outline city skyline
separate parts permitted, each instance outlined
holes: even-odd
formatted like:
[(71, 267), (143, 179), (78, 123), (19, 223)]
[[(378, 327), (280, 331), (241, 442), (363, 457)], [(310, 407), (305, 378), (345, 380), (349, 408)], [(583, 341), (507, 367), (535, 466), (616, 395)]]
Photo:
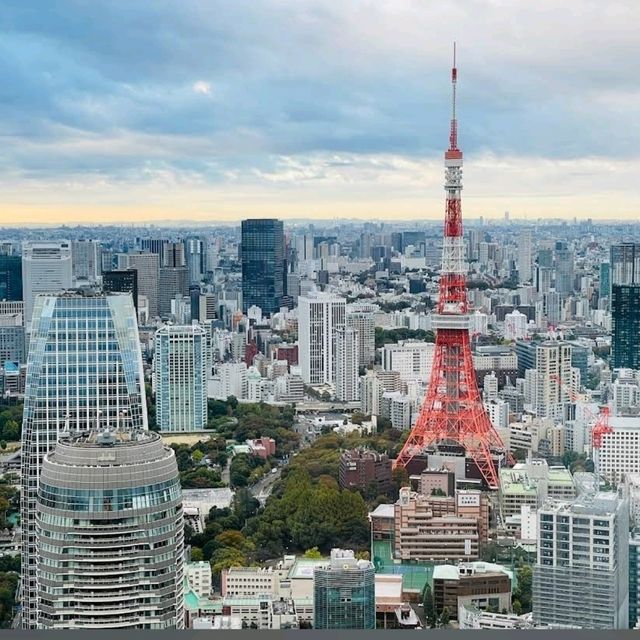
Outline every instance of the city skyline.
[(1, 107), (5, 145), (0, 224), (155, 222), (186, 219), (210, 223), (235, 221), (247, 217), (439, 220), (442, 214), (441, 150), (446, 139), (446, 81), (440, 70), (449, 62), (452, 40), (459, 42), (461, 136), (467, 155), (465, 210), (467, 217), (499, 218), (508, 210), (515, 219), (579, 217), (632, 219), (640, 202), (632, 181), (640, 167), (634, 79), (637, 75), (638, 45), (633, 30), (640, 10), (631, 2), (563, 7), (554, 2), (507, 8), (486, 3), (460, 7), (449, 2), (432, 9), (411, 1), (389, 4), (355, 2), (339, 8), (316, 1), (237, 3), (232, 6), (195, 2), (151, 8), (139, 3), (90, 9), (62, 2), (55, 14), (44, 15), (16, 3), (6, 3), (3, 12), (5, 98)]

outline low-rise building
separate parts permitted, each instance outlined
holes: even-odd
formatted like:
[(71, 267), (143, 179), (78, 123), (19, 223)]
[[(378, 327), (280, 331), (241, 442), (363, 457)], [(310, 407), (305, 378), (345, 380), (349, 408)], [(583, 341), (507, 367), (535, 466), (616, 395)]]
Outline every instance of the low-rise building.
[(392, 479), (392, 462), (386, 453), (379, 453), (367, 449), (361, 448), (345, 451), (341, 455), (339, 469), (339, 482), (341, 488), (367, 490), (373, 487), (379, 494), (384, 493), (390, 488)]
[(511, 610), (512, 574), (502, 566), (480, 562), (469, 562), (456, 565), (439, 565), (434, 568), (433, 579), (433, 591), (434, 607), (437, 615), (441, 615), (446, 608), (451, 618), (457, 618), (459, 607), (467, 605), (472, 605), (480, 609), (498, 612)]

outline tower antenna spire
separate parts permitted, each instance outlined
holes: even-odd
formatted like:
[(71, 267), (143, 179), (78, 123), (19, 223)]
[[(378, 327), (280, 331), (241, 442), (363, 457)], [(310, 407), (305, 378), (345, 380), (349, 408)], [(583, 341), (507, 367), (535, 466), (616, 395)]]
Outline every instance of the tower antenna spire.
[(449, 150), (457, 150), (457, 129), (456, 106), (456, 92), (457, 78), (456, 55), (456, 44), (454, 41), (453, 46), (453, 64), (451, 72), (452, 94), (452, 114), (450, 130), (450, 143)]

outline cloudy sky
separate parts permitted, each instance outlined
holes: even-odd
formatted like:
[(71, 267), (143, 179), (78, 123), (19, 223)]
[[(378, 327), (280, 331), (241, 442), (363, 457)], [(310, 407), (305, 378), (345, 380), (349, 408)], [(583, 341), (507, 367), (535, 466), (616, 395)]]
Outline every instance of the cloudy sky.
[(465, 153), (464, 212), (469, 217), (501, 217), (506, 209), (516, 218), (560, 217), (638, 218), (640, 206), (640, 1), (540, 0), (533, 2), (499, 0), (111, 0), (107, 2), (2, 0), (0, 10), (0, 223), (149, 221), (158, 220), (235, 220), (250, 216), (386, 219), (439, 218), (443, 212), (442, 155), (448, 139), (451, 43), (458, 41), (460, 143)]

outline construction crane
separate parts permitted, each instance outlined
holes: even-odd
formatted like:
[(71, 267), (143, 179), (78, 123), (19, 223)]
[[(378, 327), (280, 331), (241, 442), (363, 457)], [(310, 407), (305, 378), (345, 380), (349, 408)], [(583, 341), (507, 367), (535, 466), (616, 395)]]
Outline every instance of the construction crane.
[[(607, 434), (613, 433), (613, 429), (609, 423), (610, 409), (605, 405), (600, 407), (599, 413), (597, 416), (585, 406), (584, 410), (588, 418), (595, 421), (591, 431), (591, 442), (594, 449), (601, 449), (603, 436)], [(577, 393), (565, 384), (560, 377), (552, 374), (551, 379), (557, 382), (562, 389), (566, 391), (572, 402), (584, 401), (586, 397)]]

